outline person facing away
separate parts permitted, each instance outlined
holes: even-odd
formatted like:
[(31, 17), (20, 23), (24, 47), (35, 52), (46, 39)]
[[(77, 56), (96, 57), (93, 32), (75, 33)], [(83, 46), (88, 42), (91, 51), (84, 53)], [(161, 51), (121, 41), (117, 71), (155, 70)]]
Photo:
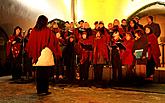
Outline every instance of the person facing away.
[(46, 16), (42, 15), (40, 15), (37, 20), (35, 27), (33, 28), (29, 37), (29, 40), (27, 44), (25, 49), (30, 57), (32, 58), (32, 62), (33, 66), (37, 71), (36, 79), (37, 85), (36, 83), (37, 94), (50, 94), (50, 92), (48, 92), (49, 86), (49, 70), (55, 65), (54, 62), (54, 56), (57, 58), (61, 56), (61, 54), (60, 50), (57, 49), (59, 45), (58, 46), (58, 41), (56, 37), (51, 30), (47, 27), (48, 19)]

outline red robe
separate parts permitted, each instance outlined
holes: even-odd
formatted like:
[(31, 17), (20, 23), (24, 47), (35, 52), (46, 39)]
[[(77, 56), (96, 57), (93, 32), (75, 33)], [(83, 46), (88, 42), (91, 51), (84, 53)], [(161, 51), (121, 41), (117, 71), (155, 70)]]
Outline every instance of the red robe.
[(37, 63), (37, 61), (39, 57), (41, 54), (42, 49), (45, 49), (43, 48), (48, 47), (53, 53), (56, 57), (60, 57), (62, 54), (59, 48), (60, 48), (58, 42), (58, 40), (51, 30), (47, 27), (45, 28), (44, 28), (40, 31), (35, 31), (37, 30), (33, 29), (30, 35), (29, 40), (27, 44), (25, 49), (29, 55), (29, 56), (33, 58), (33, 63)]
[(149, 34), (148, 37), (148, 59), (152, 58), (150, 57), (153, 56), (153, 58), (156, 64), (156, 67), (160, 67), (160, 61), (159, 57), (161, 56), (160, 49), (158, 44), (157, 37), (153, 34)]
[(123, 51), (121, 56), (122, 64), (127, 65), (127, 64), (130, 65), (132, 64), (133, 60), (132, 47), (133, 49), (134, 41), (132, 40), (128, 40), (130, 41), (125, 40), (123, 44), (125, 46), (126, 50)]
[[(21, 35), (17, 37), (12, 35), (9, 37), (9, 39), (7, 43), (6, 51), (7, 57), (11, 54), (9, 53), (12, 53), (12, 55), (14, 58), (18, 57), (18, 56), (21, 52), (21, 48), (22, 50), (21, 45), (22, 36)], [(18, 37), (19, 41), (15, 39), (17, 39)], [(15, 40), (15, 44), (14, 42)]]
[(95, 38), (94, 41), (93, 45), (94, 49), (93, 54), (94, 52), (93, 57), (94, 55), (93, 59), (94, 57), (93, 63), (96, 64), (105, 64), (108, 60), (109, 62), (108, 51), (108, 46), (107, 48), (110, 38), (111, 37), (107, 35), (103, 35), (100, 39)]
[(84, 63), (88, 58), (90, 62), (92, 59), (92, 51), (87, 50), (83, 49), (81, 45), (79, 44), (81, 43), (85, 45), (92, 45), (93, 41), (92, 43), (93, 39), (91, 35), (90, 37), (84, 40), (82, 39), (83, 40), (79, 40), (78, 44), (80, 45), (80, 49), (79, 49), (81, 52), (80, 56), (81, 55), (80, 63), (82, 63), (80, 64)]

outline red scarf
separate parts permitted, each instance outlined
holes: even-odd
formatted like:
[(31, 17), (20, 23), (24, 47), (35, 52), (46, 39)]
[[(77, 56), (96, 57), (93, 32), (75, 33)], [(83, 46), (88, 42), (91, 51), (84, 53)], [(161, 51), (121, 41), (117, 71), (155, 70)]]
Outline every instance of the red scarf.
[(47, 27), (39, 31), (35, 31), (37, 30), (33, 29), (30, 35), (29, 40), (27, 44), (25, 49), (29, 55), (29, 57), (32, 57), (33, 59), (33, 63), (36, 63), (38, 59), (41, 54), (42, 49), (45, 49), (43, 48), (48, 47), (53, 53), (56, 57), (58, 57), (62, 55), (61, 50), (60, 52), (60, 48), (58, 43), (58, 39), (56, 37), (49, 28), (48, 29)]

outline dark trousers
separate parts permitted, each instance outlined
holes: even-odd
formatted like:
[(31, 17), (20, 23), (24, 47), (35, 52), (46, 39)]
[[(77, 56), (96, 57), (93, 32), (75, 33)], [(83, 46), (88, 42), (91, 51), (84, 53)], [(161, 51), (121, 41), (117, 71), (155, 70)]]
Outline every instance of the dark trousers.
[(43, 93), (48, 93), (49, 85), (49, 72), (52, 67), (50, 66), (37, 66), (36, 69), (37, 73), (36, 74), (36, 82), (37, 82), (36, 86), (37, 92), (38, 94)]
[(58, 79), (59, 75), (64, 75), (64, 70), (63, 63), (63, 59), (61, 58), (56, 60), (55, 70), (55, 74), (57, 77)]
[(66, 68), (66, 78), (70, 81), (74, 81), (75, 79), (75, 69), (73, 65), (67, 65)]
[(102, 77), (103, 69), (103, 64), (94, 64), (94, 80), (97, 82), (102, 81)]
[(82, 64), (80, 66), (80, 80), (88, 80), (89, 68), (90, 65), (89, 60), (87, 60)]
[(120, 58), (119, 52), (116, 48), (114, 49), (113, 47), (112, 52), (112, 56), (111, 54), (112, 58), (112, 68), (113, 76), (113, 80), (121, 80), (122, 78), (122, 67), (121, 63), (122, 65)]
[(13, 80), (17, 79), (21, 79), (22, 73), (23, 71), (21, 65), (21, 57), (16, 57), (18, 58), (12, 58), (12, 64), (11, 62), (12, 67), (11, 65), (12, 69), (12, 79), (15, 79)]
[(151, 59), (147, 60), (147, 77), (149, 77), (154, 74), (155, 68), (156, 65), (154, 60), (152, 56)]

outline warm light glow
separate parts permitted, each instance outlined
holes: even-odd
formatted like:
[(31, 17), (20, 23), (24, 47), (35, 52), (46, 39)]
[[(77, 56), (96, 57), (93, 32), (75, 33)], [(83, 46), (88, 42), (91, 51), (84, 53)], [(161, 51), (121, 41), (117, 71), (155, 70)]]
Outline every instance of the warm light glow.
[[(119, 19), (121, 21), (122, 19), (126, 19), (128, 17), (137, 10), (144, 6), (148, 4), (157, 1), (155, 0), (77, 0), (77, 19), (78, 21), (82, 19), (89, 22), (92, 28), (94, 26), (93, 24), (96, 20), (103, 21), (104, 21), (106, 28), (109, 22), (113, 22), (114, 19)], [(156, 0), (159, 1), (165, 2), (165, 0)]]
[(50, 20), (56, 18), (64, 20), (70, 20), (71, 16), (69, 15), (71, 15), (70, 11), (71, 13), (70, 9), (71, 11), (70, 6), (71, 6), (70, 4), (71, 0), (16, 0), (20, 3), (27, 7), (33, 11), (38, 12), (39, 16), (41, 14), (46, 15), (49, 19)]
[[(77, 1), (76, 6), (75, 15), (76, 13), (76, 20), (78, 21), (84, 19), (82, 20), (88, 21), (91, 27), (95, 26), (93, 24), (96, 20), (105, 22), (106, 28), (109, 22), (113, 22), (114, 19), (119, 19), (120, 22), (123, 19), (125, 19), (137, 10), (144, 6), (148, 4), (157, 1), (155, 0), (74, 0)], [(48, 16), (49, 20), (56, 18), (58, 18), (64, 20), (72, 21), (71, 10), (71, 0), (16, 0), (33, 11), (38, 12), (38, 14), (44, 14)], [(160, 1), (165, 2), (165, 0), (157, 0)]]

